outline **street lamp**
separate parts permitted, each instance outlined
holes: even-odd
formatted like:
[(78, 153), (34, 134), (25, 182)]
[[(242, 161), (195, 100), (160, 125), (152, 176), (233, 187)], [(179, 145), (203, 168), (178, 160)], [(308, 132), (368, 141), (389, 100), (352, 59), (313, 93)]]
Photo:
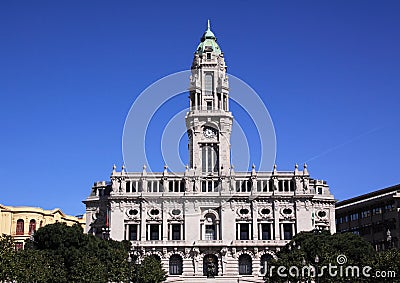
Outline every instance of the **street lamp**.
[(388, 229), (387, 232), (387, 245), (390, 249), (392, 246), (392, 238), (390, 229)]
[(319, 258), (317, 254), (315, 258), (316, 268), (316, 275), (317, 283), (319, 283), (318, 268)]

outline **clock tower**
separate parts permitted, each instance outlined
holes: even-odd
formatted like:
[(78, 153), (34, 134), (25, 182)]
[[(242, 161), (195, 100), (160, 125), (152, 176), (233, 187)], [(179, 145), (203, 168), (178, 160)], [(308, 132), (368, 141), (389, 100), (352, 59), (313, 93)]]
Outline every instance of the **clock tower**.
[(190, 110), (186, 116), (186, 123), (189, 140), (189, 155), (190, 169), (194, 171), (196, 175), (217, 175), (224, 176), (228, 175), (230, 168), (230, 138), (233, 118), (231, 112), (229, 112), (229, 90), (228, 77), (226, 73), (227, 67), (225, 64), (224, 56), (217, 42), (215, 35), (210, 29), (210, 21), (203, 35), (195, 53), (191, 69), (190, 86), (189, 90), (190, 94)]

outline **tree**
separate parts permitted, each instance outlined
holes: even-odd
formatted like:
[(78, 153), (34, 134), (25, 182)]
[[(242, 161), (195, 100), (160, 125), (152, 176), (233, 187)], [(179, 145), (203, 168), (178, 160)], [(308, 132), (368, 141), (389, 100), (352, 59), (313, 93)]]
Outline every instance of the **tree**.
[[(327, 231), (316, 231), (312, 232), (302, 232), (296, 235), (277, 255), (278, 259), (268, 263), (276, 268), (283, 266), (286, 272), (280, 272), (288, 275), (284, 277), (277, 274), (277, 269), (273, 272), (269, 269), (265, 278), (266, 282), (287, 282), (289, 278), (291, 282), (298, 282), (306, 280), (311, 280), (314, 276), (313, 271), (318, 270), (320, 275), (319, 282), (350, 282), (365, 282), (369, 282), (369, 278), (348, 277), (339, 275), (335, 276), (330, 275), (327, 268), (334, 265), (337, 266), (338, 273), (341, 266), (345, 272), (347, 267), (349, 267), (348, 271), (351, 276), (352, 274), (351, 266), (357, 266), (361, 268), (365, 266), (372, 266), (376, 254), (371, 245), (362, 238), (351, 233), (339, 234), (332, 235)], [(315, 260), (318, 255), (318, 264)]]
[(386, 276), (380, 276), (379, 281), (383, 283), (386, 282), (395, 283), (400, 282), (400, 250), (396, 249), (390, 249), (385, 251), (378, 253), (375, 258), (373, 266), (375, 270), (380, 272), (381, 275), (384, 271)]
[[(82, 228), (76, 225), (71, 227), (63, 223), (57, 223), (43, 226), (33, 235), (33, 239), (26, 242), (24, 251), (15, 251), (15, 244), (11, 236), (0, 236), (0, 282), (33, 283), (50, 283), (85, 282), (90, 283), (127, 282), (130, 270), (127, 260), (131, 246), (129, 241), (117, 241), (100, 239), (91, 235), (84, 234)], [(160, 283), (166, 279), (166, 273), (162, 268), (160, 261), (152, 257), (146, 257), (137, 268), (138, 282), (145, 283)]]
[(15, 255), (14, 242), (12, 237), (7, 235), (3, 235), (1, 236), (0, 237), (0, 282), (10, 282), (14, 280), (15, 276), (15, 270), (16, 272), (14, 259)]
[(160, 283), (166, 280), (166, 273), (164, 269), (163, 269), (160, 261), (154, 257), (152, 256), (148, 256), (143, 259), (141, 263), (138, 267), (137, 274), (138, 278), (138, 282), (145, 283)]
[(61, 260), (65, 271), (65, 277), (59, 278), (59, 282), (118, 282), (126, 280), (128, 268), (126, 260), (128, 256), (129, 244), (111, 240), (104, 240), (90, 235), (84, 234), (82, 229), (79, 225), (68, 226), (64, 223), (54, 223), (56, 224), (47, 225), (41, 228), (35, 233), (33, 242), (31, 244), (32, 249), (45, 252), (54, 256)]

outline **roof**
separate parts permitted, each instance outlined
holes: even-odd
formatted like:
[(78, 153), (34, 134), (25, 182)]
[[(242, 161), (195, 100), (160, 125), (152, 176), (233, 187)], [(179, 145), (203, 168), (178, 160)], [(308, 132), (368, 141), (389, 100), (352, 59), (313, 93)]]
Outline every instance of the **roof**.
[(201, 41), (197, 48), (196, 53), (199, 53), (200, 55), (205, 52), (209, 50), (218, 55), (222, 53), (222, 52), (217, 42), (217, 39), (212, 31), (211, 32), (210, 25), (210, 21), (208, 20), (207, 30), (206, 30), (201, 38)]
[(63, 218), (72, 221), (76, 221), (81, 220), (85, 218), (85, 214), (81, 217), (77, 217), (65, 214), (60, 208), (56, 208), (51, 210), (47, 210), (39, 207), (19, 206), (7, 206), (0, 204), (0, 209), (6, 211), (13, 213), (28, 213), (46, 215), (54, 215), (58, 214)]
[(375, 191), (365, 194), (358, 196), (345, 200), (336, 203), (337, 208), (342, 206), (354, 203), (360, 201), (368, 199), (374, 197), (378, 197), (378, 196), (390, 193), (394, 193), (400, 190), (400, 184), (398, 184), (393, 186)]

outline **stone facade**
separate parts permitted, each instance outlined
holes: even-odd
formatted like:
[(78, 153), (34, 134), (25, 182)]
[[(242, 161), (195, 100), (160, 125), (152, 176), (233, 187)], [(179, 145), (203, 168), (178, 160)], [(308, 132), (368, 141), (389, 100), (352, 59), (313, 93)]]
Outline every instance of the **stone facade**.
[(10, 235), (15, 239), (17, 249), (22, 249), (26, 239), (27, 239), (39, 228), (49, 224), (53, 224), (57, 222), (63, 222), (70, 226), (76, 224), (80, 224), (85, 231), (86, 222), (85, 215), (77, 216), (77, 217), (64, 214), (60, 209), (46, 210), (36, 207), (16, 206), (18, 207), (10, 206), (5, 206), (0, 204), (0, 234)]
[(292, 172), (277, 171), (276, 165), (272, 172), (257, 172), (255, 168), (248, 172), (236, 172), (230, 162), (230, 138), (233, 117), (229, 109), (229, 87), (224, 56), (209, 25), (195, 53), (190, 80), (190, 110), (185, 117), (189, 141), (189, 164), (184, 172), (168, 172), (166, 165), (163, 173), (147, 172), (145, 165), (142, 172), (126, 172), (124, 166), (117, 172), (115, 165), (109, 182), (96, 182), (89, 197), (85, 200), (87, 217), (87, 233), (119, 240), (131, 240), (135, 254), (139, 256), (153, 255), (159, 258), (168, 272), (168, 282), (203, 282), (206, 277), (214, 277), (214, 282), (247, 282), (262, 282), (262, 263), (268, 260), (298, 232), (316, 229), (327, 229), (335, 233), (335, 201), (326, 182), (310, 178), (306, 165), (299, 171), (297, 164)]

